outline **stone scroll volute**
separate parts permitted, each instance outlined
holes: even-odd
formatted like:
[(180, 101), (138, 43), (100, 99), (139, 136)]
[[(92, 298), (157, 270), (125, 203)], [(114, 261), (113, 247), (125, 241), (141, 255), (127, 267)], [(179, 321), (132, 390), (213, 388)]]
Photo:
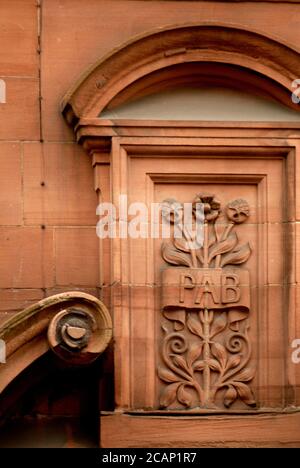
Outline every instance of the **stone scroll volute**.
[[(249, 334), (251, 308), (250, 303), (250, 278), (248, 270), (244, 266), (252, 252), (249, 243), (241, 243), (237, 231), (237, 225), (244, 223), (250, 217), (250, 210), (246, 200), (239, 198), (229, 202), (223, 207), (213, 194), (198, 194), (193, 201), (193, 207), (202, 202), (204, 208), (203, 243), (199, 248), (195, 247), (191, 233), (180, 221), (181, 205), (174, 200), (165, 200), (169, 221), (182, 231), (182, 238), (173, 235), (170, 240), (163, 242), (161, 252), (167, 267), (162, 272), (161, 326), (163, 335), (160, 353), (160, 363), (157, 370), (160, 383), (159, 388), (159, 402), (161, 409), (172, 410), (187, 409), (226, 411), (235, 407), (252, 409), (256, 407), (256, 400), (251, 384), (255, 374), (255, 367), (251, 361), (251, 342)], [(197, 217), (197, 212), (194, 208), (192, 216)]]

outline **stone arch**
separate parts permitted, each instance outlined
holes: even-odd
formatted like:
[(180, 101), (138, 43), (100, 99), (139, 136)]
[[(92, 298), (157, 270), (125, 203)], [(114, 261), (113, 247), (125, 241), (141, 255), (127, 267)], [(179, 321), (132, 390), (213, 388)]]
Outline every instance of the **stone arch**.
[[(223, 67), (226, 80), (236, 75), (240, 83), (259, 89), (291, 108), (298, 109), (297, 105), (291, 101), (292, 83), (300, 74), (299, 52), (287, 44), (258, 32), (219, 24), (190, 24), (182, 26), (168, 27), (135, 38), (106, 55), (85, 73), (66, 95), (62, 103), (62, 110), (67, 120), (74, 126), (85, 121), (97, 118), (103, 109), (116, 103), (125, 101), (138, 92), (143, 94), (153, 87), (159, 90), (168, 75), (168, 82), (177, 81), (184, 67), (198, 67), (195, 75), (216, 78), (216, 67)], [(202, 70), (198, 66), (203, 65)]]

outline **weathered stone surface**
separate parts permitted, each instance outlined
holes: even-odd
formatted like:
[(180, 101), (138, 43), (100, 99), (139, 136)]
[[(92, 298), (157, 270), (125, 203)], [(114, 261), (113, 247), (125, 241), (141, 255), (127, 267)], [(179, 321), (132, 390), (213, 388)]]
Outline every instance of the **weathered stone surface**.
[[(135, 0), (2, 0), (0, 10), (0, 77), (6, 84), (5, 102), (0, 102), (0, 330), (6, 320), (15, 325), (21, 317), (14, 314), (42, 300), (52, 308), (45, 297), (73, 290), (99, 296), (111, 311), (114, 321), (114, 344), (92, 378), (103, 408), (119, 411), (101, 418), (101, 446), (240, 446), (300, 446), (298, 414), (276, 414), (300, 409), (300, 364), (292, 361), (293, 341), (300, 339), (299, 238), (300, 205), (299, 122), (189, 121), (132, 120), (98, 119), (99, 111), (107, 105), (112, 113), (115, 106), (177, 86), (231, 86), (296, 109), (291, 100), (292, 80), (299, 77), (300, 5), (299, 1), (247, 2)], [(102, 201), (117, 201), (120, 194), (127, 194), (130, 201), (159, 202), (171, 196), (185, 203), (204, 191), (219, 196), (223, 208), (231, 200), (246, 200), (250, 207), (243, 224), (225, 216), (223, 237), (218, 242), (230, 241), (225, 250), (211, 259), (216, 239), (196, 258), (180, 245), (162, 249), (162, 239), (98, 239), (96, 235), (96, 205)], [(9, 342), (16, 352), (8, 367), (1, 367), (0, 388), (12, 380), (50, 348), (44, 332), (51, 316), (45, 314), (40, 322), (37, 317)], [(49, 340), (55, 349), (60, 332), (66, 346), (82, 348), (92, 325), (85, 310), (83, 322), (72, 316), (71, 322), (55, 323)], [(57, 414), (71, 416), (81, 411), (74, 395), (56, 403)], [(190, 419), (187, 412), (223, 412), (223, 416), (201, 416), (201, 430), (196, 416)], [(187, 271), (182, 282), (176, 268), (202, 270), (198, 280)], [(127, 411), (154, 411), (155, 418), (123, 414)], [(51, 417), (55, 414), (37, 401), (35, 410)], [(241, 339), (251, 351), (235, 352)], [(223, 382), (220, 376), (237, 368), (238, 372)], [(222, 255), (228, 255), (238, 263), (225, 265)], [(172, 351), (164, 345), (175, 336), (177, 340)], [(168, 417), (168, 411), (182, 413), (182, 418)], [(235, 341), (231, 347), (226, 335), (235, 334)], [(20, 397), (20, 388), (9, 396), (12, 400)], [(180, 340), (186, 342), (187, 350), (180, 352)], [(64, 97), (65, 119), (61, 113), (61, 102)], [(195, 363), (197, 378), (190, 376)], [(246, 416), (231, 414), (246, 411)], [(239, 111), (247, 117), (247, 108)]]

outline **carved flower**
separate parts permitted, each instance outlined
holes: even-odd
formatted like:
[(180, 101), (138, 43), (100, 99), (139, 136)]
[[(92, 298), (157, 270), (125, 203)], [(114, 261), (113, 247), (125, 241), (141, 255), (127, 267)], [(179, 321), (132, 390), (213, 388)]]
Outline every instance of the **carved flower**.
[(240, 224), (246, 221), (250, 214), (250, 211), (249, 206), (246, 200), (242, 199), (236, 199), (230, 202), (229, 202), (226, 208), (226, 214), (228, 218), (231, 222), (236, 224)]
[(161, 204), (162, 217), (167, 223), (176, 224), (182, 221), (183, 217), (183, 205), (179, 202), (177, 200), (173, 199), (169, 198), (171, 199), (165, 199)]
[(207, 222), (213, 221), (218, 217), (221, 210), (220, 209), (220, 201), (216, 200), (214, 195), (206, 194), (197, 194), (194, 200), (193, 201), (193, 211), (196, 218), (197, 219), (198, 218), (197, 211), (197, 204), (201, 203), (201, 204), (205, 205), (203, 206), (204, 212), (204, 217)]

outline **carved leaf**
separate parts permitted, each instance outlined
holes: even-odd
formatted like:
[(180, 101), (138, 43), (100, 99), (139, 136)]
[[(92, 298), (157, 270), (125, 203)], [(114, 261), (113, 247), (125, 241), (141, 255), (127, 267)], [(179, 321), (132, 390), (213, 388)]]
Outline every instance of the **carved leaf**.
[(165, 261), (171, 264), (191, 267), (192, 265), (190, 257), (191, 256), (186, 253), (182, 252), (176, 249), (173, 244), (169, 243), (163, 243), (162, 246), (162, 256)]
[(221, 238), (223, 234), (225, 229), (226, 229), (226, 225), (224, 225), (224, 222), (218, 222), (218, 219), (217, 221), (214, 225), (215, 235), (216, 235), (216, 239), (218, 242)]
[(183, 385), (181, 385), (178, 390), (177, 395), (178, 401), (182, 404), (187, 407), (190, 407), (192, 402), (192, 398), (189, 392), (185, 390), (185, 386)]
[(210, 337), (212, 338), (213, 337), (222, 331), (226, 327), (227, 323), (226, 313), (220, 313), (214, 321), (212, 326), (211, 333)]
[(226, 350), (224, 346), (217, 342), (214, 342), (211, 346), (211, 351), (213, 355), (219, 362), (220, 363), (222, 368), (225, 368), (227, 360), (227, 354)]
[(228, 408), (232, 405), (237, 398), (238, 395), (236, 389), (232, 386), (231, 385), (225, 393), (224, 398), (224, 406)]
[(230, 251), (234, 248), (237, 243), (237, 237), (236, 233), (233, 233), (227, 237), (228, 238), (224, 240), (217, 243), (210, 249), (209, 258), (209, 263), (216, 255), (223, 254)]
[(219, 362), (217, 360), (213, 359), (209, 359), (208, 358), (207, 363), (212, 371), (220, 372), (221, 370), (221, 366)]
[(253, 393), (249, 386), (246, 385), (246, 384), (239, 382), (234, 382), (234, 385), (238, 392), (239, 396), (244, 403), (250, 406), (256, 406), (256, 401), (255, 401)]
[(202, 337), (203, 333), (203, 331), (201, 323), (195, 318), (190, 314), (187, 320), (187, 326), (190, 332), (198, 336)]
[(235, 249), (231, 252), (225, 255), (222, 259), (221, 263), (221, 267), (222, 267), (228, 264), (239, 264), (243, 263), (247, 261), (251, 253), (251, 249), (249, 243), (247, 243)]
[(204, 361), (202, 360), (200, 360), (195, 362), (193, 367), (194, 371), (200, 371), (204, 370), (204, 369), (206, 365)]
[(179, 355), (175, 355), (173, 360), (176, 365), (181, 368), (185, 371), (189, 373), (189, 370), (186, 361), (184, 357)]
[(251, 381), (254, 377), (255, 373), (255, 369), (246, 368), (241, 371), (236, 378), (237, 379), (242, 382), (247, 382)]
[(227, 370), (231, 369), (232, 368), (236, 367), (240, 364), (241, 360), (241, 356), (239, 355), (232, 355), (228, 360), (227, 366)]
[(188, 243), (185, 239), (181, 238), (174, 238), (174, 244), (177, 249), (183, 252), (189, 253), (190, 251), (190, 247), (189, 249)]
[(190, 367), (198, 357), (199, 358), (200, 355), (202, 351), (203, 344), (201, 343), (192, 343), (187, 353), (187, 362)]
[(180, 384), (180, 382), (176, 382), (178, 383), (173, 383), (169, 385), (164, 389), (160, 398), (160, 406), (164, 408), (168, 407), (170, 405), (175, 401), (178, 387)]
[(170, 383), (174, 382), (178, 382), (179, 378), (173, 373), (166, 369), (159, 366), (158, 369), (158, 375), (160, 379), (166, 382)]
[(208, 246), (211, 247), (216, 241), (217, 240), (216, 237), (215, 233), (212, 231), (209, 235), (208, 242)]

